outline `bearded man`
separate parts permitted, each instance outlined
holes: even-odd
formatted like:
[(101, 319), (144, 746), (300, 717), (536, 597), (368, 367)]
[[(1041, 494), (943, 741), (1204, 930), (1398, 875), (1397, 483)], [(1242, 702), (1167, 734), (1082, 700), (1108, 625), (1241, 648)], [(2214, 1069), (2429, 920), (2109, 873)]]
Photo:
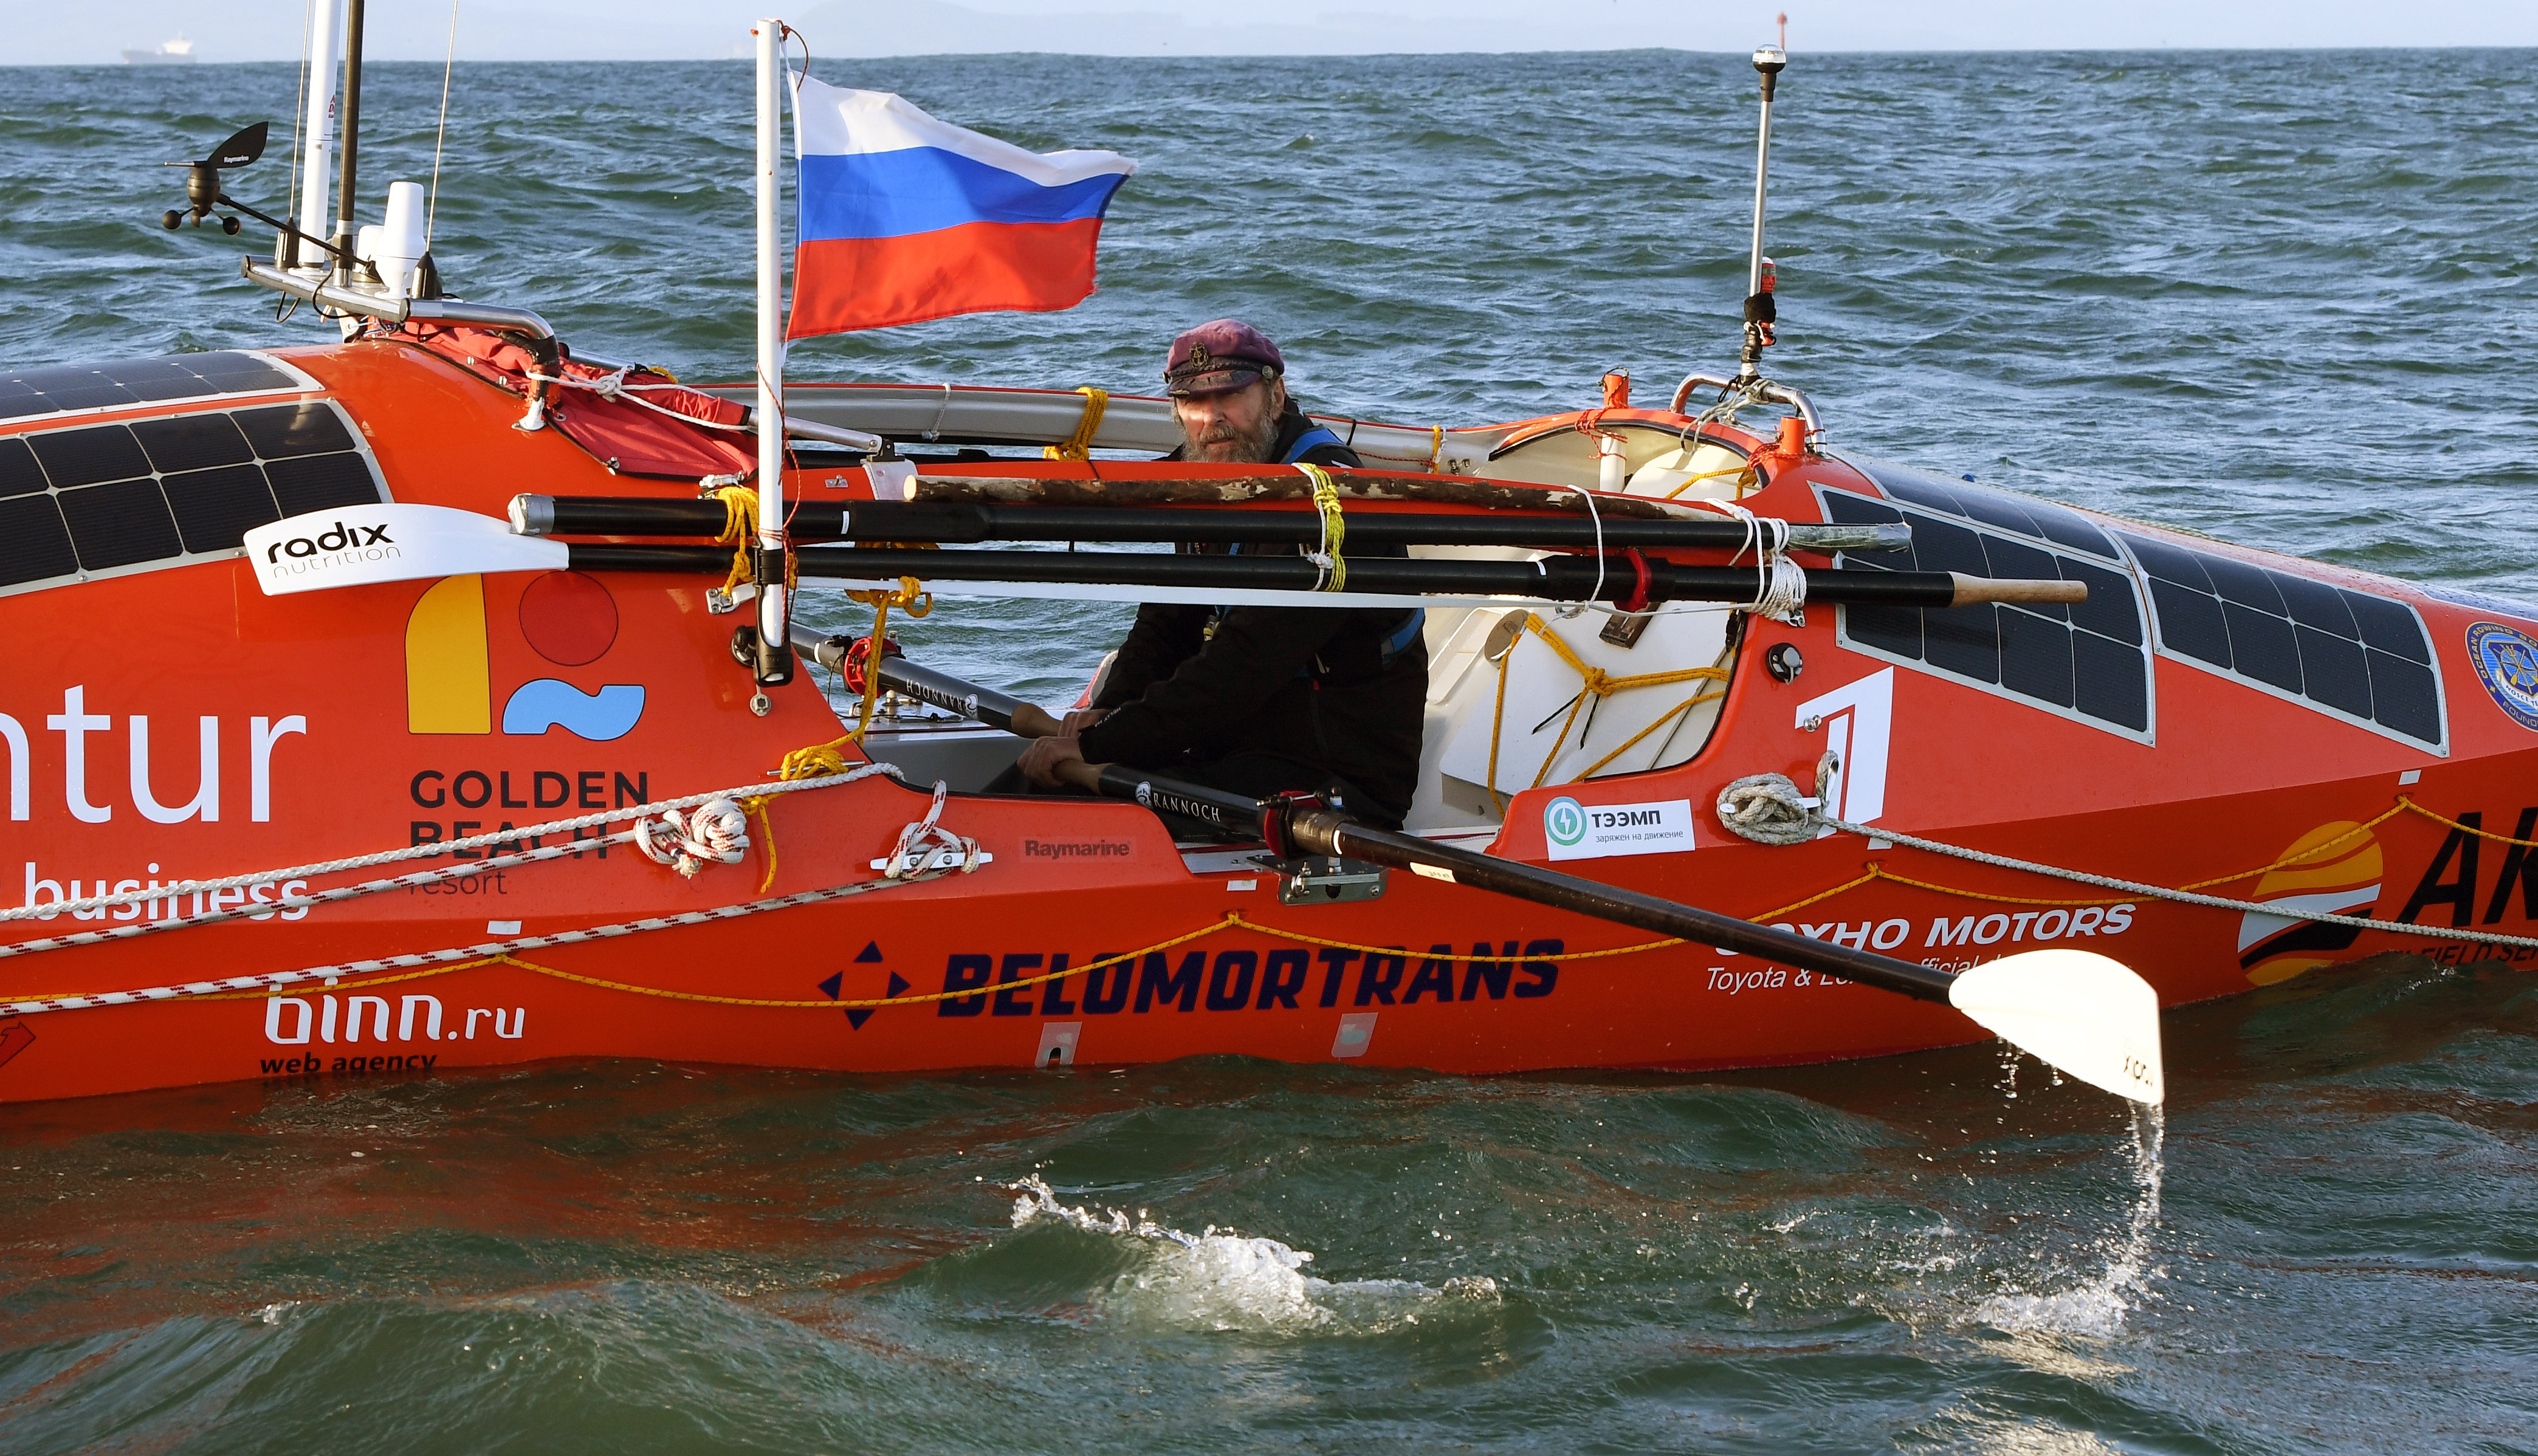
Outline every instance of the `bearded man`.
[[(1055, 788), (1055, 765), (1068, 761), (1117, 762), (1258, 798), (1293, 789), (1320, 792), (1370, 826), (1397, 829), (1408, 813), (1419, 769), (1428, 676), (1421, 610), (1142, 605), (1091, 706), (1066, 715), (1063, 735), (1029, 744), (1017, 764), (1022, 778)], [(1259, 331), (1236, 319), (1219, 319), (1188, 330), (1173, 340), (1165, 378), (1185, 442), (1167, 458), (1209, 464), (1360, 466), (1362, 460), (1331, 431), (1313, 423), (1288, 393), (1281, 351)], [(1227, 550), (1184, 546), (1183, 552)]]

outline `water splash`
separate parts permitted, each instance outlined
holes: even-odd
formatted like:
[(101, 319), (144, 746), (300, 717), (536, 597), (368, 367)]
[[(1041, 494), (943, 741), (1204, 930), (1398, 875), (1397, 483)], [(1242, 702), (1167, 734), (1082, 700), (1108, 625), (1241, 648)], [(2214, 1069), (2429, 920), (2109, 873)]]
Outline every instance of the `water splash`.
[(1197, 1235), (1155, 1222), (1141, 1209), (1133, 1219), (1123, 1210), (1066, 1205), (1036, 1173), (1009, 1186), (1018, 1196), (1010, 1219), (1017, 1229), (1044, 1220), (1130, 1244), (1139, 1257), (1091, 1302), (1101, 1314), (1134, 1323), (1183, 1330), (1367, 1335), (1496, 1311), (1503, 1301), (1497, 1282), (1487, 1277), (1457, 1277), (1436, 1287), (1406, 1280), (1327, 1281), (1304, 1272), (1315, 1256), (1272, 1238), (1244, 1236), (1210, 1224)]
[(2125, 1227), (2095, 1244), (2105, 1255), (2103, 1271), (2074, 1286), (2042, 1294), (2012, 1287), (1983, 1299), (1974, 1313), (1981, 1322), (2008, 1332), (2078, 1335), (2104, 1339), (2119, 1334), (2127, 1313), (2156, 1297), (2151, 1287), (2160, 1272), (2152, 1263), (2154, 1235), (2159, 1223), (2164, 1172), (2164, 1109), (2133, 1103), (2131, 1153), (2133, 1190)]

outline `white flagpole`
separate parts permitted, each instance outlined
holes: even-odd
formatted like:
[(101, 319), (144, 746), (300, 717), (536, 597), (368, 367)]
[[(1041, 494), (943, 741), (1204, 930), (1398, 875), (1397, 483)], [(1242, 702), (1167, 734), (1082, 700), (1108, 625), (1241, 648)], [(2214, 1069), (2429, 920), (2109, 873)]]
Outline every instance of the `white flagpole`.
[(758, 399), (757, 404), (759, 547), (775, 555), (776, 566), (770, 574), (763, 563), (757, 574), (760, 644), (758, 679), (763, 685), (790, 679), (788, 604), (782, 564), (784, 510), (782, 471), (785, 438), (781, 395), (783, 360), (782, 268), (779, 211), (783, 110), (780, 22), (770, 18), (756, 22), (758, 298), (757, 309)]

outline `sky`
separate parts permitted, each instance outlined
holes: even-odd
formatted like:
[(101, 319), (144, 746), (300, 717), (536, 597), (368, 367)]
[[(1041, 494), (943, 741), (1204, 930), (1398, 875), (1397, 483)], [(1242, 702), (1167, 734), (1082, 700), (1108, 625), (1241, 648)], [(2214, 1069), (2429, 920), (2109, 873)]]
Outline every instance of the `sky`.
[[(748, 21), (771, 8), (811, 35), (833, 34), (866, 55), (1030, 50), (1113, 54), (1313, 54), (1667, 47), (1740, 51), (1770, 35), (1774, 11), (1789, 7), (1791, 50), (1869, 50), (2538, 45), (2538, 0), (2448, 0), (2428, 10), (2376, 0), (2124, 0), (2116, 4), (2046, 0), (1335, 0), (1334, 4), (1194, 6), (1182, 0), (455, 0), (459, 59), (708, 59), (745, 53)], [(126, 47), (149, 48), (182, 34), (202, 61), (298, 60), (304, 14), (302, 0), (0, 0), (0, 64), (114, 64)], [(450, 32), (450, 0), (370, 0), (368, 53), (376, 59), (440, 60)]]

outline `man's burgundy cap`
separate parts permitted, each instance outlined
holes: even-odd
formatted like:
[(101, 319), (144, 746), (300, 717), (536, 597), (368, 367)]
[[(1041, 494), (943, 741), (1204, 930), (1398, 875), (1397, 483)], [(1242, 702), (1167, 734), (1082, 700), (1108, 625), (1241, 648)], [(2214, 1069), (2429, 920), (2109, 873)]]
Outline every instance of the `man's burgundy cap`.
[(1198, 325), (1180, 334), (1172, 343), (1167, 362), (1166, 376), (1169, 394), (1176, 397), (1219, 393), (1243, 388), (1264, 376), (1284, 374), (1283, 357), (1275, 344), (1253, 327), (1236, 319), (1223, 318)]

